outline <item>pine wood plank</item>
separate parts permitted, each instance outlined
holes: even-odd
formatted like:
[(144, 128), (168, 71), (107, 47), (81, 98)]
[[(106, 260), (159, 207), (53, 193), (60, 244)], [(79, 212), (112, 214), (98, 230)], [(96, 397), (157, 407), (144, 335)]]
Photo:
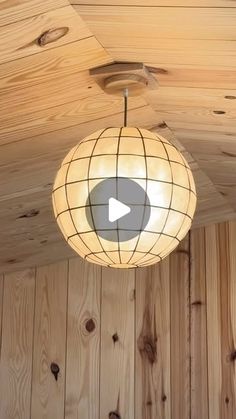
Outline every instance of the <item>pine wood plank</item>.
[(108, 53), (103, 49), (93, 35), (91, 37), (72, 42), (69, 47), (66, 45), (59, 46), (48, 50), (43, 50), (43, 54), (36, 54), (29, 56), (25, 56), (18, 60), (0, 65), (0, 74), (1, 92), (6, 95), (19, 89), (26, 89), (31, 87), (40, 85), (45, 82), (54, 84), (54, 80), (58, 80), (58, 78), (65, 79), (74, 75), (80, 81), (81, 77), (80, 72), (98, 66), (109, 64), (112, 60)]
[[(84, 22), (70, 6), (66, 6), (53, 11), (51, 11), (16, 22), (0, 28), (0, 63), (8, 62), (27, 56), (33, 55), (58, 46), (63, 45), (92, 36), (92, 35)], [(62, 31), (64, 35), (60, 37), (56, 37), (52, 41), (48, 42), (41, 46), (37, 41), (40, 36), (46, 32), (52, 30), (58, 29), (60, 28), (66, 28)]]
[(55, 106), (55, 104), (60, 105), (78, 100), (82, 100), (88, 97), (93, 97), (102, 92), (99, 86), (92, 81), (87, 72), (81, 72), (74, 75), (70, 75), (66, 77), (52, 77), (48, 80), (37, 84), (23, 87), (20, 83), (16, 86), (8, 88), (7, 86), (2, 92), (0, 99), (1, 115), (1, 119), (8, 118), (9, 116), (9, 108), (11, 108), (11, 117), (15, 116), (19, 118), (27, 114), (31, 114), (33, 108), (35, 113)]
[(66, 402), (65, 419), (72, 419), (79, 418), (88, 419), (99, 419), (99, 389), (100, 357), (100, 318), (101, 274), (101, 267), (86, 262), (79, 257), (69, 261), (69, 278), (68, 301), (68, 323), (67, 346), (66, 394)]
[[(33, 112), (26, 114), (20, 115), (20, 117), (16, 114), (7, 118), (3, 118), (1, 121), (1, 145), (14, 141), (18, 141), (49, 132), (54, 132), (64, 128), (73, 126), (101, 118), (106, 116), (110, 116), (115, 113), (123, 111), (123, 101), (121, 97), (111, 96), (112, 95), (99, 94), (99, 95), (81, 100), (77, 100), (37, 112)], [(146, 103), (143, 98), (130, 98), (129, 105), (131, 110), (146, 106)]]
[(195, 158), (200, 168), (207, 174), (214, 184), (216, 188), (221, 194), (223, 198), (227, 201), (235, 213), (236, 205), (235, 185), (236, 181), (236, 162), (235, 164), (236, 148), (234, 138), (236, 135), (236, 127), (233, 134), (233, 128), (228, 132), (227, 126), (225, 126), (225, 132), (217, 132), (217, 127), (213, 132), (206, 131), (185, 129), (183, 124), (183, 129), (173, 129), (180, 140)]
[(221, 417), (233, 419), (236, 411), (235, 376), (235, 351), (234, 332), (232, 327), (232, 323), (235, 323), (234, 311), (235, 299), (235, 273), (231, 269), (231, 263), (230, 240), (234, 239), (234, 234), (229, 234), (230, 228), (229, 222), (222, 224), (218, 224), (217, 228), (218, 238), (217, 236), (218, 256), (217, 262), (220, 278), (220, 296), (221, 318), (221, 354), (222, 378), (220, 408), (220, 413)]
[(167, 106), (170, 111), (174, 108), (178, 111), (184, 107), (189, 108), (197, 108), (211, 112), (219, 109), (228, 113), (235, 112), (235, 100), (229, 100), (228, 97), (236, 96), (236, 90), (232, 89), (200, 88), (172, 87), (160, 86), (157, 91), (147, 90), (146, 97), (148, 102), (154, 109), (166, 111)]
[[(35, 317), (34, 340), (33, 367), (32, 398), (31, 419), (38, 419), (55, 417), (59, 419), (64, 417), (65, 364), (66, 342), (67, 291), (67, 280), (68, 262), (64, 261), (57, 264), (37, 268), (36, 277), (36, 298)], [(60, 369), (57, 382), (50, 370), (51, 363), (57, 363)]]
[(191, 339), (191, 419), (208, 418), (208, 378), (207, 373), (208, 369), (207, 354), (207, 323), (206, 314), (207, 310), (206, 303), (206, 265), (205, 260), (206, 256), (205, 243), (205, 232), (204, 228), (192, 230), (190, 234), (191, 272), (190, 273), (190, 299)]
[[(186, 66), (204, 67), (212, 70), (216, 67), (222, 69), (235, 68), (236, 64), (236, 59), (235, 55), (236, 43), (235, 41), (224, 40), (223, 36), (216, 39), (207, 40), (189, 39), (177, 39), (173, 37), (173, 39), (165, 38), (160, 41), (159, 38), (155, 39), (155, 45), (153, 40), (149, 38), (139, 38), (137, 43), (137, 37), (128, 37), (120, 38), (114, 30), (113, 36), (109, 40), (108, 34), (106, 40), (102, 38), (107, 31), (103, 28), (103, 34), (99, 34), (98, 39), (111, 55), (115, 61), (143, 62), (147, 65), (163, 69), (165, 71), (170, 65), (173, 66), (179, 65)], [(91, 25), (93, 33), (97, 34), (94, 25)], [(90, 24), (88, 19), (88, 24)]]
[(68, 6), (68, 0), (44, 0), (43, 2), (40, 0), (16, 0), (0, 0), (0, 26), (2, 26), (21, 20), (52, 10), (65, 6)]
[(113, 418), (117, 413), (123, 419), (134, 419), (134, 320), (134, 294), (135, 282), (134, 271), (123, 271), (111, 270), (106, 268), (102, 270), (102, 288), (101, 311), (101, 361), (100, 384), (100, 419), (108, 417)]
[(189, 237), (187, 236), (180, 244), (176, 251), (170, 255), (170, 316), (171, 326), (170, 339), (171, 361), (171, 417), (178, 419), (189, 419), (190, 415), (190, 329), (189, 306), (190, 282), (189, 260), (190, 256), (189, 251)]
[(209, 414), (209, 419), (221, 419), (221, 390), (222, 380), (221, 357), (221, 324), (220, 301), (220, 277), (217, 265), (218, 251), (218, 246), (216, 226), (211, 226), (205, 228), (206, 239), (206, 275), (207, 279), (206, 283), (207, 301), (207, 339), (208, 361), (208, 380)]
[[(171, 65), (164, 61), (165, 64), (155, 63), (155, 59), (153, 56), (153, 65), (148, 68), (153, 73), (161, 86), (188, 87), (220, 89), (235, 89), (235, 82), (236, 72), (235, 67), (229, 67), (231, 66), (224, 67), (223, 63), (222, 61), (221, 66), (187, 65)], [(222, 51), (218, 52), (222, 54)]]
[[(229, 235), (229, 258), (230, 262), (229, 266), (230, 284), (229, 295), (230, 319), (231, 331), (232, 335), (231, 348), (230, 346), (231, 351), (231, 360), (233, 361), (234, 356), (232, 354), (235, 353), (236, 331), (236, 305), (235, 301), (236, 295), (236, 284), (235, 282), (236, 264), (235, 250), (236, 246), (236, 221), (228, 222), (229, 229), (228, 233)], [(235, 407), (236, 391), (235, 367), (235, 362), (232, 362), (231, 369), (231, 391), (233, 395), (233, 404)], [(232, 406), (232, 399), (230, 402)]]
[(0, 392), (1, 396), (0, 413), (1, 418), (8, 418), (31, 419), (30, 409), (31, 393), (32, 367), (33, 335), (34, 303), (35, 279), (35, 269), (29, 269), (29, 270), (5, 275), (2, 326), (2, 339), (0, 369)]
[(233, 1), (227, 0), (149, 0), (144, 4), (142, 0), (115, 0), (117, 1), (109, 0), (70, 0), (71, 5), (79, 5), (83, 4), (101, 6), (105, 5), (112, 6), (122, 6), (126, 7), (130, 6), (151, 7), (171, 7), (175, 6), (180, 7), (207, 7), (205, 8), (212, 7), (214, 8), (219, 7), (227, 7), (231, 8), (236, 7)]
[(155, 44), (161, 40), (166, 39), (178, 40), (183, 39), (190, 41), (194, 40), (199, 40), (203, 41), (220, 39), (225, 41), (234, 39), (234, 24), (236, 13), (235, 8), (190, 8), (184, 7), (180, 8), (176, 7), (148, 7), (101, 5), (81, 5), (75, 7), (75, 8), (88, 25), (94, 34), (106, 49), (107, 46), (126, 45), (137, 47), (149, 46), (149, 48), (155, 48)]
[(170, 318), (169, 257), (161, 263), (153, 266), (153, 267), (137, 270), (136, 275), (136, 354), (135, 377), (135, 419), (171, 419), (170, 372)]
[[(3, 301), (4, 279), (4, 275), (2, 274), (0, 274), (0, 349), (2, 346), (2, 322), (3, 306)], [(1, 361), (1, 351), (0, 353), (0, 363)]]
[[(0, 211), (2, 215), (7, 214), (7, 210), (4, 209), (3, 202), (12, 198), (18, 198), (51, 189), (55, 174), (60, 166), (61, 162), (70, 149), (78, 143), (81, 139), (94, 132), (107, 126), (120, 126), (123, 120), (123, 111), (121, 101), (120, 103), (120, 109), (114, 109), (114, 113), (95, 120), (91, 120), (79, 125), (75, 125), (71, 127), (26, 139), (20, 143), (20, 147), (16, 147), (16, 143), (10, 143), (1, 147), (0, 160), (0, 203), (1, 201)], [(139, 120), (141, 126), (145, 128), (150, 128), (159, 121), (155, 112), (147, 105), (133, 109), (129, 108), (129, 115), (128, 119), (130, 124), (135, 124), (135, 121)], [(12, 208), (17, 209), (16, 217), (21, 214), (24, 210), (22, 206), (18, 207), (12, 202), (13, 208), (9, 202), (8, 211), (12, 212)]]
[[(52, 226), (48, 232), (48, 236), (46, 232), (42, 238), (41, 243), (34, 245), (31, 244), (29, 240), (20, 252), (20, 247), (19, 242), (16, 247), (12, 246), (14, 255), (12, 258), (10, 255), (10, 249), (8, 246), (8, 252), (3, 259), (3, 263), (1, 266), (1, 272), (14, 272), (19, 269), (25, 269), (26, 267), (38, 265), (39, 266), (52, 263), (52, 261), (59, 262), (65, 259), (65, 257), (75, 257), (77, 254), (66, 244), (57, 228), (55, 230), (55, 224), (53, 229)], [(48, 228), (46, 226), (45, 230)]]

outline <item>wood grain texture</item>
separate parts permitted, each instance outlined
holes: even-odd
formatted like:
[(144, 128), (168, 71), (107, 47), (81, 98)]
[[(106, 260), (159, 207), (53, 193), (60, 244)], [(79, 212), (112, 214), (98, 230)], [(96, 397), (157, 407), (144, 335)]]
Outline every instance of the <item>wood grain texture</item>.
[[(232, 306), (234, 311), (235, 299), (235, 294), (233, 293), (235, 286), (235, 276), (231, 276), (232, 271), (230, 267), (231, 263), (231, 254), (229, 250), (230, 243), (229, 236), (229, 224), (218, 224), (218, 263), (220, 275), (220, 292), (221, 300), (220, 298), (221, 310), (221, 353), (222, 375), (221, 400), (220, 399), (221, 407), (221, 417), (232, 418), (235, 416), (236, 408), (236, 397), (234, 389), (235, 379), (235, 348), (234, 333), (232, 327), (232, 321), (235, 322), (235, 318), (233, 318)], [(235, 239), (232, 234), (230, 239)]]
[[(2, 131), (1, 145), (2, 145), (12, 142), (18, 142), (21, 140), (42, 134), (57, 131), (64, 128), (73, 126), (98, 119), (99, 119), (105, 116), (110, 116), (117, 112), (121, 113), (123, 110), (123, 99), (115, 96), (105, 96), (105, 94), (99, 94), (95, 98), (88, 97), (83, 100), (76, 100), (62, 105), (56, 106), (36, 112), (32, 112), (29, 114), (24, 114), (19, 118), (17, 113), (1, 120), (2, 127)], [(141, 98), (130, 98), (130, 108), (135, 109), (146, 106), (146, 102)]]
[(67, 355), (66, 394), (66, 402), (65, 419), (72, 419), (79, 418), (88, 419), (99, 419), (100, 359), (100, 309), (101, 285), (101, 267), (90, 264), (78, 258), (69, 261), (68, 313)]
[[(0, 359), (0, 416), (4, 419), (25, 419), (49, 418), (76, 419), (82, 418), (133, 419), (185, 419), (234, 419), (236, 407), (235, 362), (236, 288), (235, 284), (236, 266), (236, 222), (232, 221), (192, 231), (173, 254), (157, 265), (134, 271), (124, 271), (100, 268), (77, 258), (36, 269), (36, 288), (34, 269), (4, 275), (4, 281), (0, 281), (0, 291), (3, 303), (2, 336)], [(57, 363), (60, 369), (57, 382), (50, 370), (51, 362)]]
[[(88, 74), (85, 79), (78, 72), (85, 72), (91, 67), (99, 66), (111, 62), (111, 58), (107, 52), (103, 49), (93, 36), (91, 37), (71, 43), (69, 47), (65, 45), (43, 51), (43, 54), (36, 54), (32, 56), (25, 56), (20, 59), (13, 62), (8, 62), (0, 65), (0, 74), (1, 90), (6, 99), (11, 92), (16, 93), (16, 97), (23, 92), (20, 91), (26, 89), (26, 97), (23, 103), (27, 102), (27, 88), (32, 88), (31, 101), (34, 107), (37, 103), (38, 95), (33, 95), (34, 87), (37, 89), (42, 83), (52, 83), (51, 88), (53, 88), (55, 82), (59, 79), (63, 80), (67, 77), (77, 77), (78, 82), (86, 84)], [(19, 101), (13, 104), (18, 106), (19, 110), (21, 107)], [(42, 86), (42, 94), (46, 96), (46, 92)], [(23, 100), (22, 97), (18, 99)]]
[(32, 372), (33, 329), (34, 313), (35, 275), (35, 269), (29, 269), (30, 270), (5, 275), (4, 288), (4, 294), (2, 316), (2, 339), (0, 365), (0, 392), (1, 396), (0, 409), (0, 417), (4, 419), (31, 419), (30, 411)]
[(64, 6), (68, 6), (68, 0), (44, 0), (43, 2), (40, 0), (26, 0), (22, 1), (16, 0), (10, 0), (4, 1), (4, 0), (0, 2), (0, 26), (4, 26), (11, 23), (33, 16), (40, 14), (40, 13), (56, 9)]
[(214, 225), (206, 228), (206, 261), (207, 289), (206, 287), (207, 295), (207, 326), (208, 362), (209, 404), (209, 419), (221, 419), (221, 390), (222, 380), (221, 357), (221, 323), (220, 300), (220, 278), (217, 263), (218, 253), (217, 249), (218, 245), (217, 240), (216, 229)]
[(149, 268), (137, 270), (136, 277), (136, 353), (135, 376), (135, 418), (140, 419), (171, 419), (170, 372), (170, 291), (169, 258), (161, 263)]
[(222, 40), (205, 40), (205, 41), (194, 39), (165, 39), (160, 42), (156, 39), (156, 44), (149, 48), (148, 47), (150, 39), (142, 46), (138, 44), (134, 45), (131, 40), (124, 40), (124, 46), (119, 39), (114, 40), (108, 44), (104, 42), (104, 46), (111, 55), (115, 61), (129, 61), (133, 62), (138, 61), (144, 62), (146, 65), (162, 69), (162, 73), (165, 73), (169, 67), (183, 65), (188, 71), (188, 68), (195, 68), (197, 73), (199, 67), (209, 71), (213, 74), (215, 68), (222, 71), (220, 76), (218, 76), (218, 83), (220, 79), (222, 87), (227, 85), (227, 81), (224, 82), (224, 78), (227, 73), (227, 67), (235, 69), (236, 63), (235, 53), (236, 43)]
[[(207, 244), (213, 248), (212, 253), (208, 253), (212, 259), (207, 259), (207, 268), (212, 270), (212, 265), (214, 262), (215, 292), (209, 295), (209, 300), (215, 306), (208, 306), (208, 309), (214, 308), (214, 314), (218, 319), (218, 328), (212, 326), (212, 340), (209, 344), (209, 348), (213, 349), (212, 346), (214, 345), (214, 350), (211, 354), (214, 364), (219, 360), (217, 367), (210, 364), (209, 375), (213, 379), (217, 380), (213, 387), (215, 391), (215, 403), (210, 405), (210, 418), (214, 416), (222, 418), (234, 418), (236, 408), (235, 387), (235, 351), (234, 332), (231, 325), (235, 322), (235, 311), (234, 307), (235, 295), (235, 274), (232, 275), (231, 258), (233, 258), (233, 265), (235, 268), (234, 261), (235, 257), (232, 253), (232, 246), (235, 242), (235, 224), (219, 224), (219, 225), (207, 228), (206, 231)], [(211, 313), (208, 311), (208, 317), (212, 322)], [(214, 238), (214, 244), (209, 242)], [(220, 333), (220, 340), (217, 333)], [(216, 348), (214, 343), (217, 344)]]
[[(155, 46), (155, 42), (164, 39), (214, 40), (217, 39), (232, 40), (234, 35), (234, 21), (236, 12), (234, 8), (230, 9), (225, 8), (224, 10), (217, 8), (210, 9), (201, 7), (193, 9), (185, 7), (181, 8), (173, 7), (152, 7), (120, 6), (106, 5), (102, 6), (90, 5), (80, 5), (75, 7), (81, 17), (85, 20), (92, 31), (105, 48), (119, 40), (119, 44), (125, 46), (125, 43), (130, 46), (137, 46), (137, 36), (139, 39), (139, 46), (143, 47), (148, 40), (150, 49)], [(145, 36), (139, 36), (140, 27)], [(122, 33), (118, 30), (122, 25)], [(118, 29), (114, 32), (114, 26)]]
[(191, 261), (190, 284), (190, 309), (191, 351), (191, 419), (208, 418), (208, 382), (207, 337), (207, 312), (206, 289), (206, 259), (205, 236), (205, 232), (204, 228), (191, 231), (190, 236), (190, 251)]
[(142, 0), (115, 0), (117, 1), (109, 0), (70, 0), (71, 5), (79, 5), (83, 4), (100, 6), (104, 5), (115, 6), (119, 6), (121, 5), (126, 7), (129, 6), (153, 7), (171, 7), (175, 6), (182, 7), (213, 7), (230, 7), (228, 8), (236, 7), (234, 2), (227, 0), (149, 0), (144, 4)]
[(3, 300), (4, 282), (4, 276), (2, 273), (0, 276), (0, 360), (1, 358), (2, 337), (2, 323), (3, 305)]
[(107, 267), (102, 270), (102, 288), (101, 311), (101, 364), (100, 387), (100, 419), (107, 418), (111, 418), (134, 419), (134, 337), (134, 327), (135, 321), (134, 314), (135, 282), (134, 271), (112, 271)]
[(190, 274), (189, 265), (190, 252), (189, 245), (189, 237), (187, 236), (175, 252), (170, 255), (170, 320), (171, 324), (170, 339), (171, 361), (171, 414), (174, 419), (189, 419), (190, 415), (190, 324), (189, 301), (190, 291), (189, 274)]
[[(0, 53), (1, 51), (0, 63), (16, 60), (24, 57), (43, 52), (45, 50), (69, 43), (92, 36), (92, 35), (84, 22), (79, 17), (71, 7), (67, 6), (51, 11), (16, 22), (0, 28)], [(53, 36), (52, 30), (58, 30), (61, 28), (65, 28), (62, 32), (63, 36), (60, 36), (60, 31)], [(40, 45), (40, 37), (44, 34), (48, 34), (45, 38), (44, 45)]]
[[(65, 379), (66, 330), (67, 302), (67, 281), (68, 263), (66, 260), (55, 265), (51, 265), (37, 269), (36, 278), (36, 296), (35, 313), (34, 336), (33, 370), (31, 419), (37, 419), (57, 417), (59, 419), (64, 417)], [(55, 379), (50, 369), (52, 363), (56, 363), (60, 370), (57, 381)]]

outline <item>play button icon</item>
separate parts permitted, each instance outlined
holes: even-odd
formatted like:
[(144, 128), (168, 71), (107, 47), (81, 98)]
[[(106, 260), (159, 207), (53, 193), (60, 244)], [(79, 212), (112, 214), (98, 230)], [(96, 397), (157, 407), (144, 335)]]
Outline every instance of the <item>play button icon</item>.
[[(86, 216), (90, 229), (88, 231), (96, 231), (97, 235), (106, 240), (116, 242), (121, 242), (130, 240), (140, 234), (145, 228), (149, 220), (151, 211), (149, 198), (143, 187), (137, 181), (126, 178), (121, 178), (110, 178), (98, 181), (94, 180), (89, 181), (89, 188), (90, 192), (86, 204)], [(143, 182), (145, 186), (145, 179)]]
[(126, 205), (114, 198), (110, 198), (109, 201), (109, 221), (112, 222), (113, 222), (121, 218), (126, 215), (131, 211), (130, 207)]

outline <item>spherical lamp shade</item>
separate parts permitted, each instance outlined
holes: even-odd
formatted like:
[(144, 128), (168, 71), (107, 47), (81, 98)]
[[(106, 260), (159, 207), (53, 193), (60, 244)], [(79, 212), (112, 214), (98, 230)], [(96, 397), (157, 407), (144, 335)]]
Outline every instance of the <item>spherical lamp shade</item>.
[[(147, 130), (137, 128), (124, 127), (120, 128), (109, 128), (101, 130), (85, 138), (69, 152), (63, 161), (56, 177), (53, 190), (53, 208), (58, 225), (68, 243), (77, 253), (88, 261), (101, 265), (118, 268), (129, 268), (146, 266), (160, 261), (173, 251), (190, 229), (196, 205), (196, 193), (194, 181), (189, 165), (179, 151), (166, 139)], [(126, 240), (119, 240), (119, 222), (114, 230), (117, 240), (110, 240), (102, 236), (94, 225), (88, 221), (88, 210), (92, 220), (95, 206), (88, 198), (92, 190), (105, 179), (130, 179), (141, 187), (146, 193), (138, 204), (144, 210), (148, 205), (150, 215), (145, 227), (140, 224), (140, 230)], [(144, 196), (148, 196), (148, 203)]]

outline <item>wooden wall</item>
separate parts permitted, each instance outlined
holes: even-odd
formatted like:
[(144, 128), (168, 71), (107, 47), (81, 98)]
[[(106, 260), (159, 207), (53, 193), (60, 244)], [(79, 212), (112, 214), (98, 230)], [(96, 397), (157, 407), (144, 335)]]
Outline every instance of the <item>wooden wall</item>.
[[(0, 419), (9, 419), (191, 419), (232, 419), (236, 417), (236, 379), (235, 375), (236, 347), (236, 221), (192, 231), (175, 253), (161, 263), (149, 268), (132, 271), (121, 271), (102, 269), (76, 258), (44, 267), (34, 268), (0, 277), (0, 322), (1, 328), (0, 389)], [(51, 373), (51, 363), (57, 364), (60, 370), (58, 376)]]

